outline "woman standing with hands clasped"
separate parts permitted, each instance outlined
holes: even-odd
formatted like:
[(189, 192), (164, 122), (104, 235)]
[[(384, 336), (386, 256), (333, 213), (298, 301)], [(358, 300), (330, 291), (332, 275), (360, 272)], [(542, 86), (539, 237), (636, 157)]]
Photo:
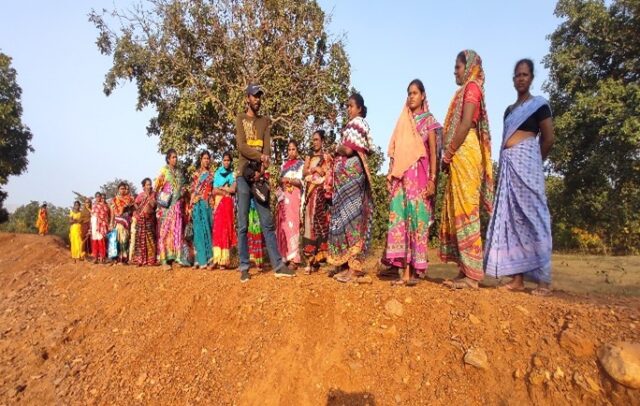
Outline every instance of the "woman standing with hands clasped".
[(436, 190), (436, 132), (442, 127), (429, 110), (424, 85), (418, 78), (409, 83), (407, 90), (407, 98), (391, 138), (388, 151), (390, 159), (389, 172), (387, 176), (387, 186), (391, 195), (388, 229), (386, 247), (382, 262), (386, 265), (391, 266), (400, 277), (392, 284), (414, 286), (417, 282), (416, 277), (425, 275), (427, 268), (428, 229), (433, 220), (433, 200)]

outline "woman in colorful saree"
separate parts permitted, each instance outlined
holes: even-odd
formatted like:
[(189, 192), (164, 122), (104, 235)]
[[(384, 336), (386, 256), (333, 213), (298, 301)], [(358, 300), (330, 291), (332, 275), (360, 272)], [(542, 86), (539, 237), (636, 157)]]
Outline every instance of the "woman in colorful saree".
[(85, 254), (85, 257), (89, 256), (93, 256), (91, 248), (91, 215), (92, 203), (91, 199), (87, 197), (83, 197), (84, 201), (83, 206), (81, 210), (81, 232), (83, 240), (83, 250)]
[(514, 86), (518, 94), (517, 101), (506, 109), (504, 117), (504, 130), (499, 165), (499, 180), (494, 204), (495, 208), (488, 227), (485, 251), (485, 272), (493, 277), (512, 276), (513, 280), (502, 286), (505, 290), (524, 291), (524, 276), (528, 277), (538, 282), (538, 287), (531, 292), (535, 295), (546, 296), (550, 295), (552, 241), (549, 212), (545, 192), (545, 182), (543, 164), (554, 142), (554, 133), (550, 107), (547, 101), (539, 96), (532, 96), (529, 90), (534, 77), (534, 66), (532, 60), (524, 59), (516, 62), (513, 79)]
[(153, 266), (157, 264), (156, 255), (156, 195), (150, 178), (145, 178), (142, 182), (142, 192), (137, 195), (134, 202), (134, 219), (132, 223), (132, 248), (130, 256), (130, 263), (140, 266)]
[(317, 130), (312, 136), (312, 154), (306, 158), (303, 171), (305, 185), (304, 214), (303, 252), (308, 261), (305, 274), (318, 271), (322, 262), (327, 260), (327, 240), (329, 224), (329, 206), (330, 200), (324, 187), (326, 178), (331, 168), (331, 157), (323, 149), (325, 134), (324, 130)]
[(480, 204), (490, 213), (492, 208), (493, 188), (493, 180), (488, 117), (486, 112), (483, 87), (485, 79), (480, 56), (470, 49), (459, 53), (456, 59), (455, 72), (456, 83), (460, 86), (452, 100), (444, 123), (443, 156), (443, 170), (448, 173), (442, 209), (440, 236), (440, 257), (443, 261), (457, 263), (459, 271), (458, 277), (451, 281), (446, 281), (445, 285), (455, 289), (476, 288), (483, 277), (483, 253), (480, 229)]
[(347, 109), (349, 120), (346, 126), (342, 129), (341, 136), (333, 169), (333, 193), (328, 241), (329, 245), (328, 262), (341, 270), (333, 276), (337, 281), (345, 283), (354, 281), (359, 277), (364, 276), (363, 261), (369, 246), (373, 217), (373, 202), (371, 190), (371, 178), (368, 170), (367, 159), (372, 144), (369, 133), (369, 126), (365, 119), (367, 110), (362, 95), (355, 93), (350, 96)]
[(177, 166), (178, 159), (176, 150), (172, 148), (167, 153), (165, 159), (167, 165), (162, 168), (158, 177), (155, 181), (154, 189), (156, 193), (157, 202), (158, 236), (158, 243), (157, 248), (158, 254), (158, 258), (161, 263), (164, 270), (170, 270), (173, 262), (185, 265), (181, 260), (181, 251), (183, 243), (183, 201), (182, 199), (184, 184), (183, 176)]
[(38, 230), (39, 235), (43, 236), (47, 234), (48, 230), (48, 218), (47, 203), (42, 204), (38, 212), (36, 220), (36, 227)]
[(214, 200), (213, 209), (214, 213), (213, 230), (213, 254), (212, 265), (224, 269), (230, 266), (230, 250), (237, 242), (234, 221), (234, 201), (233, 196), (236, 190), (236, 185), (235, 178), (232, 167), (232, 154), (226, 151), (223, 155), (222, 165), (216, 170), (214, 180)]
[(213, 253), (212, 240), (212, 213), (210, 203), (213, 191), (213, 175), (210, 169), (210, 152), (204, 151), (199, 154), (199, 169), (194, 173), (191, 188), (191, 214), (193, 229), (193, 240), (195, 255), (194, 268), (203, 268), (209, 265)]
[(94, 263), (100, 262), (104, 264), (106, 256), (106, 243), (105, 238), (108, 231), (110, 212), (108, 205), (104, 201), (103, 195), (98, 191), (95, 195), (95, 201), (92, 206), (91, 213), (91, 235), (92, 251), (94, 258)]
[(82, 219), (81, 206), (79, 201), (75, 201), (72, 209), (69, 215), (70, 226), (69, 235), (71, 256), (74, 261), (85, 259), (84, 258), (82, 226)]
[(390, 158), (389, 171), (387, 178), (387, 186), (391, 196), (386, 247), (382, 262), (398, 271), (403, 270), (400, 278), (392, 284), (414, 286), (417, 282), (416, 277), (424, 277), (427, 269), (428, 228), (433, 221), (433, 200), (436, 190), (436, 132), (442, 128), (429, 110), (424, 85), (419, 79), (414, 79), (407, 88), (407, 97), (389, 144), (388, 154)]
[(302, 184), (304, 161), (299, 158), (298, 144), (294, 141), (290, 141), (288, 145), (288, 160), (282, 164), (280, 175), (280, 186), (278, 189), (278, 201), (276, 211), (276, 236), (278, 244), (278, 248), (285, 262), (290, 268), (296, 270), (301, 261), (300, 251), (299, 247), (300, 243), (300, 215), (302, 199)]
[(124, 182), (120, 182), (118, 186), (118, 194), (113, 198), (111, 210), (111, 228), (115, 228), (117, 233), (118, 249), (118, 263), (123, 264), (127, 263), (129, 251), (130, 231), (131, 222), (134, 199), (129, 193), (128, 185)]

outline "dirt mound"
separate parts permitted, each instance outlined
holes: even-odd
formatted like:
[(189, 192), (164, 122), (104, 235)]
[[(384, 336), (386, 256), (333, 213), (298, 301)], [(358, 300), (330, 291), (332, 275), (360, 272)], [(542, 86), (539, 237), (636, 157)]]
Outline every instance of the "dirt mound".
[[(161, 269), (72, 263), (65, 248), (53, 237), (0, 234), (0, 404), (249, 404), (378, 405), (401, 404), (555, 404), (580, 403), (640, 405), (640, 393), (611, 381), (597, 361), (596, 352), (603, 344), (620, 340), (640, 342), (640, 298), (596, 297), (559, 293), (550, 299), (486, 289), (454, 292), (428, 281), (413, 288), (397, 288), (374, 277), (371, 285), (341, 285), (321, 274), (277, 281), (271, 273), (255, 274), (249, 284), (241, 285), (236, 272), (181, 269), (162, 273)], [(479, 366), (466, 365), (464, 358)]]

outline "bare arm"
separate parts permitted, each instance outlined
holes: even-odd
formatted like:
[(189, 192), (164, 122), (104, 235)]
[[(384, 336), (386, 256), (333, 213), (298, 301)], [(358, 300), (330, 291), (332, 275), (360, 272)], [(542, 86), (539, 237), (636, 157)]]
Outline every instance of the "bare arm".
[(468, 133), (472, 126), (473, 122), (472, 123), (473, 118), (476, 108), (476, 104), (472, 103), (464, 103), (463, 108), (462, 119), (456, 130), (456, 132), (453, 137), (450, 143), (450, 148), (454, 151), (458, 149), (464, 142)]
[(551, 117), (544, 119), (540, 124), (541, 134), (540, 141), (540, 145), (542, 158), (543, 162), (547, 157), (554, 143), (555, 138), (554, 133), (553, 122)]

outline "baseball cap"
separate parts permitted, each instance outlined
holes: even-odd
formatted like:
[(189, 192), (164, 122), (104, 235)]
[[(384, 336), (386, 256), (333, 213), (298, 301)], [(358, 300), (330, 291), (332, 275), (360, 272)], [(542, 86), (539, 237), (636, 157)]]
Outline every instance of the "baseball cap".
[(264, 94), (264, 92), (259, 84), (251, 83), (253, 84), (249, 84), (246, 89), (246, 94), (249, 95), (255, 96), (259, 94), (259, 93)]

